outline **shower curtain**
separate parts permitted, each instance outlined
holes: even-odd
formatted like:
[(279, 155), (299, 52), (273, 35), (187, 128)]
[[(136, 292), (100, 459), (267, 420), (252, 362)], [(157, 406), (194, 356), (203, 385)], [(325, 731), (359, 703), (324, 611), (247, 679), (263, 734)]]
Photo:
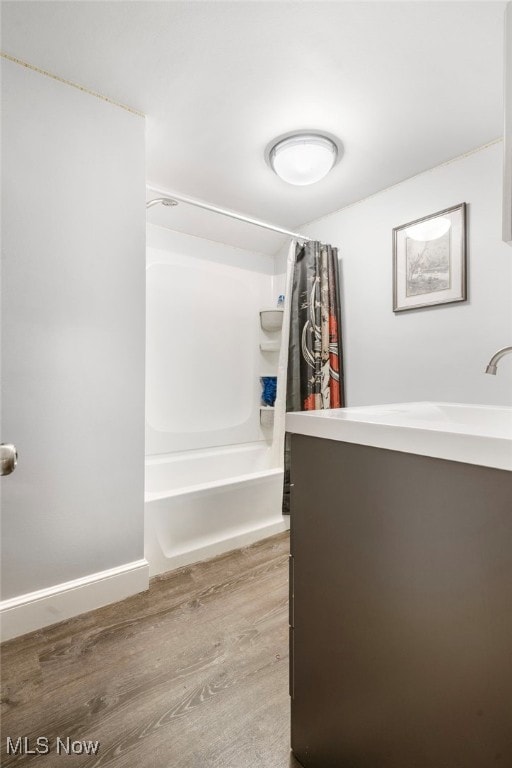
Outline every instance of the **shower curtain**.
[[(281, 380), (286, 373), (286, 398), (281, 388), (281, 401), (285, 400), (287, 411), (313, 410), (344, 407), (343, 369), (342, 358), (338, 260), (337, 248), (315, 241), (300, 245), (293, 242), (288, 261), (286, 329), (288, 333), (287, 349), (280, 366)], [(289, 439), (286, 435), (284, 442), (284, 469), (283, 514), (290, 514), (290, 454)]]

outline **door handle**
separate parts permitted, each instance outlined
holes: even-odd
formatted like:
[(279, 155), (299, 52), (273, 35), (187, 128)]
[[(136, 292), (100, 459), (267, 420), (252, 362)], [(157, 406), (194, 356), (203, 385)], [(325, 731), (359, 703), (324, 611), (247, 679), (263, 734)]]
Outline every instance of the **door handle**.
[(0, 446), (0, 476), (10, 475), (15, 469), (17, 465), (18, 455), (16, 448), (13, 444), (5, 444), (3, 442)]

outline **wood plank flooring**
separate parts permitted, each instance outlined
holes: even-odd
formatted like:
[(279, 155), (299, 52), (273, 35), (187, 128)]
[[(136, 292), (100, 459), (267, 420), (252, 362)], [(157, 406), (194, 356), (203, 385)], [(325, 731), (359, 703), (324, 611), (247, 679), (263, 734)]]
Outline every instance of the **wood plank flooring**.
[[(2, 767), (129, 768), (289, 768), (300, 765), (289, 752), (287, 561), (290, 547), (287, 532), (248, 547), (152, 580), (149, 592), (2, 644), (2, 718), (1, 763)], [(30, 737), (29, 748), (36, 749), (36, 737), (49, 738), (49, 754), (6, 755), (6, 738), (15, 740), (19, 736)], [(56, 753), (56, 738), (100, 742), (97, 755)]]

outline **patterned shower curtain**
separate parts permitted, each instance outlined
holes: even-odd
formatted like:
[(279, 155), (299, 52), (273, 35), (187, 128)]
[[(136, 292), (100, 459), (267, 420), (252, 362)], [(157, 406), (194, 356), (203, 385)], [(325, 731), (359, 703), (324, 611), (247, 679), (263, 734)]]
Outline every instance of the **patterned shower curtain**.
[[(286, 411), (313, 410), (344, 407), (343, 373), (341, 335), (338, 253), (336, 248), (313, 240), (301, 246), (297, 244), (290, 302), (290, 319), (286, 398)], [(283, 514), (290, 514), (290, 457), (289, 436), (285, 438)]]

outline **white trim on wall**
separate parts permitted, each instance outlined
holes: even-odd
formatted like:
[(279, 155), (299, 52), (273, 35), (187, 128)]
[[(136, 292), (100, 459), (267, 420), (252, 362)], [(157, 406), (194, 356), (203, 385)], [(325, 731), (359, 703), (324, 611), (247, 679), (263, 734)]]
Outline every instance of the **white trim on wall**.
[(145, 118), (145, 114), (129, 106), (116, 101), (106, 96), (74, 82), (68, 80), (58, 75), (49, 72), (5, 52), (0, 52), (0, 57), (57, 81), (69, 86), (77, 89), (87, 94), (118, 107), (135, 115)]
[(25, 594), (0, 602), (1, 640), (2, 642), (121, 600), (148, 589), (149, 585), (149, 564), (144, 558), (129, 563), (44, 589)]

